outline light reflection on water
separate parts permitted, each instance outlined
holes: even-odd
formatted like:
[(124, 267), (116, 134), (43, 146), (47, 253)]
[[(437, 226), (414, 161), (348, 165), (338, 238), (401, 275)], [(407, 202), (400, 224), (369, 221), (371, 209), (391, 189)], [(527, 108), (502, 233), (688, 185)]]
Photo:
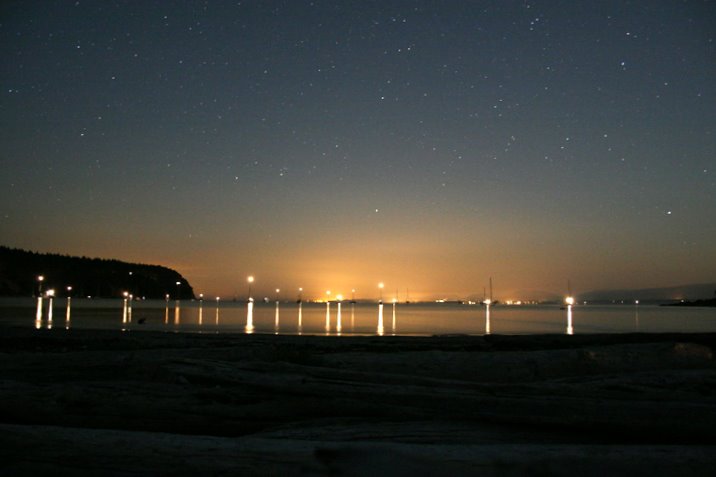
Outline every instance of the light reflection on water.
[(376, 331), (379, 336), (383, 336), (384, 335), (383, 314), (383, 304), (381, 301), (378, 306), (378, 320), (377, 331)]
[[(373, 303), (350, 304), (350, 327), (347, 323), (343, 304), (335, 303), (335, 324), (332, 328), (331, 304), (228, 302), (217, 303), (214, 320), (206, 320), (199, 302), (175, 302), (172, 307), (167, 300), (125, 302), (121, 299), (109, 300), (75, 298), (66, 306), (65, 327), (80, 328), (112, 328), (184, 331), (349, 335), (385, 335), (384, 305)], [(716, 308), (661, 307), (650, 305), (591, 305), (562, 309), (558, 305), (526, 306), (493, 305), (489, 307), (448, 304), (398, 304), (391, 309), (390, 334), (403, 335), (464, 334), (533, 334), (546, 333), (565, 334), (647, 332), (716, 332)], [(0, 325), (14, 325), (52, 328), (52, 306), (50, 298), (0, 298)], [(170, 324), (170, 308), (173, 308), (174, 321)], [(130, 307), (134, 316), (131, 320)]]
[(43, 300), (41, 296), (37, 297), (37, 301), (35, 319), (35, 328), (40, 329), (42, 325), (42, 302)]
[(253, 300), (249, 300), (247, 304), (247, 310), (245, 330), (248, 335), (254, 332), (253, 316), (253, 312), (254, 304)]
[(47, 328), (50, 329), (52, 328), (53, 320), (53, 298), (54, 297), (50, 296), (48, 302), (47, 324)]
[(67, 297), (66, 306), (65, 329), (69, 329), (70, 328), (71, 320), (71, 297)]
[(280, 303), (277, 301), (275, 304), (275, 315), (274, 332), (275, 334), (279, 334), (280, 328)]

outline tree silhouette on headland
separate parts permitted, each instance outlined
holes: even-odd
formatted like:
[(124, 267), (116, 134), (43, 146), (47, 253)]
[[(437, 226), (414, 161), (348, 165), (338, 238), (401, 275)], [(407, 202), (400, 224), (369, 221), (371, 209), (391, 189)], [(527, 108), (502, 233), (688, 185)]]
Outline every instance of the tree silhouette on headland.
[(167, 293), (176, 299), (177, 289), (176, 282), (180, 282), (179, 291), (181, 299), (194, 298), (193, 289), (187, 280), (176, 271), (162, 266), (123, 262), (119, 260), (69, 256), (65, 255), (34, 252), (0, 246), (0, 296), (29, 296), (38, 294), (38, 275), (44, 276), (43, 289), (56, 289), (58, 294), (65, 295), (67, 286), (72, 286), (72, 296), (119, 297), (126, 291), (137, 297), (156, 298), (164, 298)]

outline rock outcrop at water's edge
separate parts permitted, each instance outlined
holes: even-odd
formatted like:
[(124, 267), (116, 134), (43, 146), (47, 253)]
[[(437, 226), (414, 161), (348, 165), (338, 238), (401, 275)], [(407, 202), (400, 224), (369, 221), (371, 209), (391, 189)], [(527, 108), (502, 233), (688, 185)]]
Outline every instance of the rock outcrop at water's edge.
[(476, 473), (483, 475), (605, 475), (709, 475), (716, 466), (716, 334), (439, 337), (426, 338), (211, 335), (111, 331), (2, 329), (0, 344), (4, 358), (0, 362), (0, 473), (30, 475), (56, 473), (201, 475), (225, 473), (248, 475), (462, 475)]

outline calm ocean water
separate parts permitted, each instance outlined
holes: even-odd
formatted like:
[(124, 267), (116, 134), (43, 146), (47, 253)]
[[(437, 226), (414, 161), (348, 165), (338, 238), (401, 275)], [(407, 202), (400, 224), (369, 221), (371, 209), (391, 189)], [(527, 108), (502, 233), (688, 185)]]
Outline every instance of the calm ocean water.
[(219, 333), (224, 332), (331, 335), (364, 335), (505, 334), (539, 334), (546, 333), (565, 334), (655, 332), (716, 332), (716, 308), (662, 307), (651, 305), (579, 305), (570, 310), (551, 305), (492, 306), (488, 313), (484, 306), (449, 304), (379, 304), (315, 303), (255, 303), (194, 301), (170, 302), (155, 300), (134, 302), (130, 308), (120, 299), (72, 299), (68, 310), (66, 298), (54, 298), (50, 315), (49, 299), (43, 299), (38, 309), (38, 299), (28, 298), (0, 298), (0, 326), (23, 326), (41, 328), (121, 329)]

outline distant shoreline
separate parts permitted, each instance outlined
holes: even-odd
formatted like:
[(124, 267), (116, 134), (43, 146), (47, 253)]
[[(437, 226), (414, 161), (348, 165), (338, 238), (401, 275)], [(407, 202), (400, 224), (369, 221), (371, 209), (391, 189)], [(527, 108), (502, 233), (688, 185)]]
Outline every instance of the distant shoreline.
[(696, 307), (716, 307), (716, 298), (711, 299), (700, 299), (692, 301), (682, 301), (674, 303), (670, 303), (662, 304), (659, 306)]

